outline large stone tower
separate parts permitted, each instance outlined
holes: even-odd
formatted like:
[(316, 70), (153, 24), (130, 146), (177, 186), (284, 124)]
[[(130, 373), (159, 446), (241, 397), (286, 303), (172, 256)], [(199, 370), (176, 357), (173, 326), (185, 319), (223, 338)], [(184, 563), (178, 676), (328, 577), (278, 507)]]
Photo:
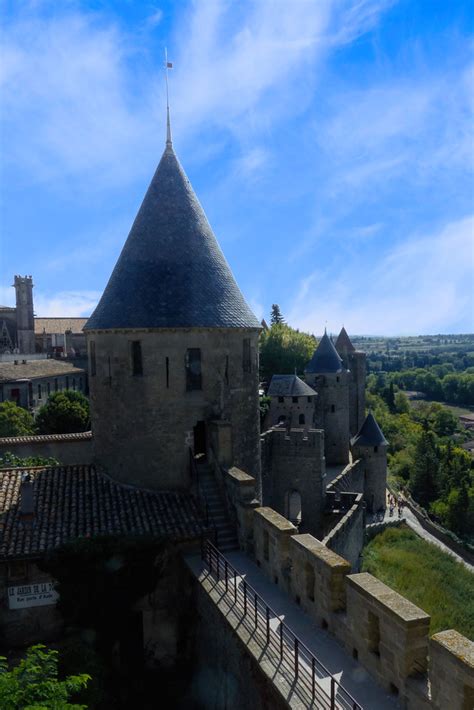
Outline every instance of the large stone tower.
[(261, 328), (239, 289), (198, 200), (173, 149), (169, 125), (166, 147), (101, 300), (84, 328), (88, 340), (91, 410), (95, 461), (120, 481), (158, 488), (181, 488), (189, 485), (189, 453), (210, 453), (211, 440), (226, 446), (226, 458), (260, 480), (259, 408), (258, 403), (258, 335)]
[(16, 296), (17, 343), (18, 348), (20, 353), (25, 354), (35, 353), (34, 315), (33, 302), (33, 282), (31, 276), (23, 276), (15, 275), (14, 280), (14, 285)]
[(335, 348), (342, 359), (345, 367), (350, 372), (349, 379), (349, 405), (350, 409), (349, 416), (351, 436), (355, 436), (363, 424), (365, 416), (365, 395), (366, 373), (366, 353), (356, 350), (343, 326), (335, 344)]
[(387, 449), (388, 443), (373, 415), (370, 411), (358, 433), (351, 441), (353, 460), (362, 459), (364, 470), (364, 498), (368, 512), (375, 512), (386, 507), (387, 461)]
[(316, 400), (315, 427), (324, 429), (325, 437), (325, 455), (327, 464), (341, 464), (349, 462), (349, 374), (335, 348), (331, 340), (325, 332), (311, 360), (306, 367), (305, 372), (307, 383), (316, 390), (318, 396)]

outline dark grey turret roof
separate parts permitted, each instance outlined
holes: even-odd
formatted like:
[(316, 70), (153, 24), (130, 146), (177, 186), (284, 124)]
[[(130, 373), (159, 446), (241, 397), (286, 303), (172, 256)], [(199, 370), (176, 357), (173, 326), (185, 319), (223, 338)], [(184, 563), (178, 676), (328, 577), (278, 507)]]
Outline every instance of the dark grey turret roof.
[(296, 375), (287, 374), (289, 375), (273, 375), (270, 384), (267, 394), (270, 396), (317, 396), (315, 391)]
[(351, 446), (387, 446), (388, 444), (372, 412), (369, 412), (358, 433), (351, 440)]
[(335, 347), (338, 353), (351, 352), (355, 352), (355, 348), (351, 341), (347, 332), (343, 326), (339, 334), (335, 344)]
[(341, 371), (343, 367), (342, 360), (336, 350), (331, 340), (325, 332), (314, 353), (312, 358), (306, 367), (306, 372), (311, 373), (336, 373)]
[(261, 328), (239, 289), (200, 204), (169, 142), (164, 152), (103, 295), (84, 329), (149, 328), (174, 327)]

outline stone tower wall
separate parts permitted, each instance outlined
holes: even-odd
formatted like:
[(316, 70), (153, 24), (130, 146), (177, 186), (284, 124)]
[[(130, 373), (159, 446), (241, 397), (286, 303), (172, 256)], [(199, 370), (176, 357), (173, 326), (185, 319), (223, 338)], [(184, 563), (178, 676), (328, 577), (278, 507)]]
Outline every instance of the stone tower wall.
[(25, 354), (35, 353), (34, 317), (33, 298), (33, 282), (31, 276), (23, 276), (15, 275), (14, 280), (14, 284), (16, 295), (16, 310), (17, 332), (18, 346), (20, 353)]
[(270, 506), (282, 515), (289, 517), (289, 496), (294, 490), (301, 495), (301, 515), (302, 519), (301, 530), (319, 535), (322, 529), (322, 519), (325, 502), (325, 481), (324, 432), (320, 430), (310, 430), (294, 429), (287, 431), (273, 428), (262, 436), (262, 484), (264, 505)]
[(350, 430), (351, 437), (356, 435), (363, 423), (365, 418), (365, 396), (366, 374), (366, 354), (358, 351), (348, 354), (348, 368), (350, 372), (349, 396)]
[[(144, 331), (88, 332), (89, 374), (94, 461), (105, 468), (110, 475), (120, 481), (147, 487), (180, 488), (189, 485), (189, 449), (194, 443), (193, 429), (198, 422), (206, 422), (206, 441), (210, 440), (209, 421), (219, 419), (230, 422), (233, 463), (260, 480), (260, 455), (258, 389), (258, 331), (239, 329), (196, 329), (165, 329)], [(185, 361), (187, 348), (201, 348), (202, 390), (187, 391)], [(131, 341), (141, 342), (143, 375), (132, 375)], [(243, 372), (243, 342), (247, 337), (251, 342), (251, 372)], [(95, 375), (90, 353), (95, 345)]]
[(361, 458), (361, 463), (364, 473), (364, 499), (369, 513), (376, 512), (381, 508), (385, 509), (386, 505), (387, 463), (387, 450), (386, 446), (371, 447), (367, 446), (354, 446), (352, 452), (354, 459)]
[(349, 381), (350, 373), (343, 371), (339, 373), (318, 375), (307, 373), (306, 380), (318, 393), (315, 412), (315, 427), (324, 429), (325, 443), (325, 452), (326, 464), (346, 464), (349, 460), (349, 442), (350, 438), (349, 417)]
[[(316, 397), (311, 397), (303, 396), (297, 397), (298, 402), (293, 402), (293, 396), (287, 396), (283, 397), (284, 402), (279, 402), (279, 397), (275, 396), (271, 399), (269, 411), (266, 419), (269, 427), (274, 426), (278, 424), (281, 416), (285, 416), (285, 424), (290, 427), (302, 427), (311, 428), (314, 426), (315, 406)], [(299, 419), (302, 414), (304, 417), (304, 423), (300, 424)]]

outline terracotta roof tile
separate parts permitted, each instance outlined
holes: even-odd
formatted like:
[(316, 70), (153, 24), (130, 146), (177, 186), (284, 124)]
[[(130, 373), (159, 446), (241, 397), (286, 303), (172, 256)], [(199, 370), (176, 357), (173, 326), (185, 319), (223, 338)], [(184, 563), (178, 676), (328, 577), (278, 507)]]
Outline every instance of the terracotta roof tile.
[(20, 489), (22, 476), (26, 470), (14, 469), (0, 471), (0, 558), (19, 558), (27, 556), (39, 556), (48, 550), (79, 537), (91, 537), (97, 535), (122, 534), (166, 536), (174, 540), (197, 539), (206, 528), (198, 509), (196, 501), (190, 494), (165, 491), (151, 491), (124, 485), (114, 481), (91, 466), (41, 467), (28, 469), (33, 485), (35, 505), (34, 521), (28, 524), (20, 520)]

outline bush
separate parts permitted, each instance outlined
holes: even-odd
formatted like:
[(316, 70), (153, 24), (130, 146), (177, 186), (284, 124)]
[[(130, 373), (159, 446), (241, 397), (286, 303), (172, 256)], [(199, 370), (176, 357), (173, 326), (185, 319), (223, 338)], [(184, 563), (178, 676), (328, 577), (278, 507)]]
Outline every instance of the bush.
[(70, 390), (61, 392), (57, 392), (50, 395), (46, 403), (39, 411), (36, 418), (36, 422), (38, 429), (41, 434), (60, 434), (86, 431), (90, 426), (89, 403), (87, 399), (82, 393)]
[(11, 401), (5, 401), (0, 404), (0, 436), (2, 437), (30, 435), (35, 433), (35, 426), (33, 417), (28, 411)]

